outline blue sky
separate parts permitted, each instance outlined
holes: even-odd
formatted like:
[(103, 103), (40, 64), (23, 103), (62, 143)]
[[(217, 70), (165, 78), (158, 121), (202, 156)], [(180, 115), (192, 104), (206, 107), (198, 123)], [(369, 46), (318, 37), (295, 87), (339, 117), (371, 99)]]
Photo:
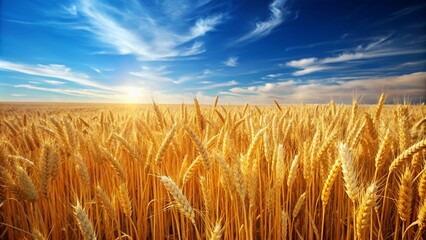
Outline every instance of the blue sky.
[(247, 102), (253, 104), (272, 104), (274, 98), (283, 103), (325, 103), (332, 100), (349, 104), (354, 96), (364, 103), (374, 103), (383, 90), (389, 95), (389, 100), (409, 99), (413, 102), (426, 102), (426, 1), (343, 1), (297, 0), (243, 1), (185, 0), (145, 1), (131, 0), (103, 1), (99, 0), (43, 1), (23, 1), (5, 0), (0, 2), (0, 101), (133, 102), (148, 103), (153, 100), (159, 103), (190, 103), (195, 96), (203, 103), (212, 103), (215, 96), (219, 95), (222, 103), (241, 104)]

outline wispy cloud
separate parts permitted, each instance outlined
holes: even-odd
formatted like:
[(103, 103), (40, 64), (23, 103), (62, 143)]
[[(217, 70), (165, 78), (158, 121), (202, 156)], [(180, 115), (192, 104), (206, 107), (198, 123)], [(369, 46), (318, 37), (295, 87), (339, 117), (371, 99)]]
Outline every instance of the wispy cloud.
[(16, 97), (23, 97), (28, 95), (25, 94), (11, 94), (11, 96)]
[(89, 89), (69, 89), (53, 88), (41, 87), (28, 84), (20, 84), (13, 87), (18, 88), (24, 88), (34, 90), (49, 92), (62, 94), (77, 97), (85, 97), (105, 99), (117, 99), (117, 95), (112, 94), (109, 92), (97, 90)]
[(261, 78), (265, 80), (270, 79), (275, 79), (280, 77), (284, 75), (282, 73), (279, 73), (275, 74), (269, 74)]
[(63, 85), (67, 83), (63, 82), (54, 80), (45, 80), (43, 81), (49, 84), (56, 85)]
[(426, 49), (410, 46), (402, 48), (398, 46), (399, 41), (387, 41), (391, 36), (385, 36), (387, 37), (382, 37), (375, 41), (371, 42), (365, 46), (358, 46), (352, 51), (349, 50), (334, 56), (322, 58), (313, 57), (289, 61), (281, 66), (286, 66), (301, 69), (297, 71), (293, 72), (293, 76), (299, 76), (325, 70), (340, 68), (345, 67), (340, 65), (337, 68), (336, 64), (341, 63), (359, 60), (363, 60), (387, 57), (422, 53), (426, 52)]
[(197, 90), (197, 91), (213, 89), (224, 87), (228, 87), (238, 85), (238, 82), (234, 80), (232, 80), (227, 82), (221, 83), (212, 84), (210, 85), (201, 87), (186, 89), (189, 90)]
[(416, 11), (418, 11), (425, 8), (426, 6), (426, 4), (423, 3), (423, 4), (412, 6), (405, 8), (402, 9), (395, 12), (388, 18), (384, 20), (378, 22), (373, 25), (381, 25), (388, 22), (393, 21), (410, 14)]
[(274, 0), (269, 6), (270, 14), (269, 19), (262, 21), (256, 22), (255, 27), (249, 32), (237, 40), (235, 43), (249, 42), (258, 40), (267, 36), (284, 21), (284, 17), (285, 13), (284, 10), (284, 6), (287, 0)]
[[(82, 0), (78, 9), (86, 19), (87, 25), (84, 29), (95, 35), (97, 40), (107, 46), (117, 54), (131, 54), (136, 56), (140, 60), (159, 60), (177, 57), (196, 55), (205, 51), (203, 42), (198, 40), (209, 32), (214, 31), (216, 27), (224, 21), (224, 13), (220, 12), (198, 17), (192, 24), (183, 24), (188, 22), (184, 15), (178, 13), (175, 17), (180, 17), (172, 21), (164, 22), (163, 19), (158, 19), (160, 14), (151, 15), (143, 4), (135, 1), (123, 4), (127, 10), (117, 16), (117, 12), (105, 3), (98, 1), (88, 1)], [(187, 9), (189, 12), (197, 9)], [(169, 3), (177, 6), (176, 3), (170, 2)], [(169, 10), (161, 7), (165, 11)]]
[(142, 66), (140, 71), (134, 72), (130, 72), (128, 73), (139, 78), (142, 80), (152, 81), (163, 82), (171, 82), (175, 81), (173, 79), (166, 76), (172, 72), (168, 71), (166, 66), (153, 67), (143, 66)]
[(236, 67), (238, 64), (238, 57), (234, 57), (236, 56), (232, 57), (230, 57), (223, 63), (227, 66), (230, 67)]
[(90, 77), (83, 73), (72, 72), (72, 69), (64, 65), (55, 64), (43, 65), (39, 64), (35, 65), (29, 65), (4, 61), (0, 60), (0, 70), (18, 72), (31, 75), (47, 77), (64, 80), (76, 83), (84, 86), (88, 86), (106, 90), (114, 90), (113, 88), (100, 84), (91, 80)]
[(101, 75), (102, 75), (102, 71), (99, 69), (95, 67), (91, 67), (91, 69)]
[(426, 72), (418, 72), (413, 74), (376, 78), (370, 78), (350, 80), (336, 80), (331, 85), (329, 81), (318, 80), (303, 83), (291, 80), (273, 83), (267, 83), (259, 85), (246, 87), (236, 87), (220, 94), (232, 96), (231, 100), (235, 103), (241, 103), (241, 99), (255, 103), (271, 104), (272, 99), (282, 99), (288, 103), (298, 103), (302, 102), (311, 103), (325, 103), (333, 99), (339, 102), (350, 103), (353, 97), (355, 92), (361, 96), (364, 103), (373, 103), (377, 101), (377, 97), (380, 92), (385, 91), (391, 99), (401, 99), (406, 97), (415, 102), (421, 102), (426, 100), (424, 94), (426, 91)]
[[(194, 80), (199, 80), (200, 82), (201, 83), (212, 82), (204, 79), (209, 78), (207, 77), (212, 77), (215, 73), (213, 70), (209, 69), (205, 69), (202, 71), (197, 73), (189, 74), (184, 75), (175, 80), (173, 80), (173, 83), (178, 84)], [(205, 80), (204, 81), (200, 81), (200, 80)]]

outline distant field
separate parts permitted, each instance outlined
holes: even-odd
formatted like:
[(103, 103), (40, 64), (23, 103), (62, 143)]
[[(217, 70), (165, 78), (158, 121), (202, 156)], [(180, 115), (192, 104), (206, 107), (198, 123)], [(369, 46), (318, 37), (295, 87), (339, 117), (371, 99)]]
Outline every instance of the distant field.
[(270, 106), (223, 106), (217, 103), (210, 106), (199, 106), (196, 99), (192, 105), (142, 105), (47, 103), (0, 103), (0, 239), (266, 239), (422, 239), (426, 234), (426, 106), (402, 105), (386, 106), (382, 95), (377, 105), (359, 106), (356, 101), (351, 105), (337, 105), (332, 102), (326, 105), (282, 105), (272, 102)]

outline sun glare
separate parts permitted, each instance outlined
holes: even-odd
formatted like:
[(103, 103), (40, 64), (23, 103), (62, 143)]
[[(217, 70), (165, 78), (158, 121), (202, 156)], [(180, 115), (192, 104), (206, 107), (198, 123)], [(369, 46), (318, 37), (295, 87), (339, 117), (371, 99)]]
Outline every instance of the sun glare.
[(126, 90), (126, 102), (129, 103), (135, 103), (140, 102), (140, 99), (142, 95), (142, 89), (135, 87), (128, 87)]

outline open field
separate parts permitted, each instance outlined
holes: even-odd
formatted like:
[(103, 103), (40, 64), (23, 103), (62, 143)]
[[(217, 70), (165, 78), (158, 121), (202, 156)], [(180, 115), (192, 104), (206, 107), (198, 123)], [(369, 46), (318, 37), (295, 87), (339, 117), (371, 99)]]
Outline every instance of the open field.
[(185, 105), (34, 104), (0, 104), (0, 239), (7, 239), (283, 239), (422, 239), (426, 230), (426, 107), (417, 105), (384, 105), (383, 94), (377, 105), (359, 106), (355, 100), (353, 105), (311, 105), (223, 106), (217, 103), (211, 106)]

